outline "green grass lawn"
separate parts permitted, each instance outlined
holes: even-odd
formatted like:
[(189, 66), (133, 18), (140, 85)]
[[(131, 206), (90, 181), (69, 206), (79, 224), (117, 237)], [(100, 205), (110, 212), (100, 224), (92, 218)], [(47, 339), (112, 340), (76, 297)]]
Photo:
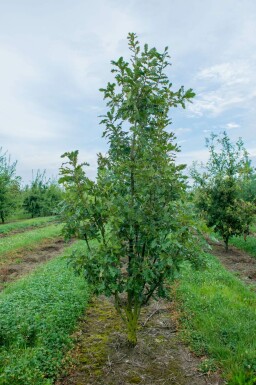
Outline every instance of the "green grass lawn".
[(39, 227), (47, 224), (55, 220), (56, 220), (56, 216), (52, 216), (48, 217), (44, 217), (29, 219), (13, 222), (12, 223), (0, 224), (0, 234), (7, 234), (13, 231), (21, 230), (32, 227)]
[(62, 224), (54, 224), (38, 229), (32, 230), (22, 233), (13, 235), (9, 237), (0, 238), (0, 264), (5, 261), (5, 257), (7, 254), (26, 249), (32, 249), (36, 247), (39, 243), (48, 238), (54, 238), (60, 235), (62, 227)]
[(256, 295), (242, 282), (223, 267), (213, 255), (207, 255), (207, 269), (203, 271), (193, 271), (187, 264), (184, 267), (176, 294), (181, 313), (181, 323), (184, 330), (184, 337), (198, 355), (210, 357), (203, 364), (205, 372), (213, 366), (214, 362), (221, 366), (229, 385), (251, 385), (256, 384)]
[[(76, 275), (72, 269), (67, 267), (67, 261), (61, 256), (37, 269), (35, 272), (19, 281), (10, 284), (0, 295), (0, 385), (52, 385), (56, 376), (63, 366), (65, 354), (71, 346), (71, 340), (70, 335), (74, 329), (79, 316), (83, 313), (89, 298), (89, 290), (85, 280), (80, 276)], [(72, 245), (69, 249), (69, 252), (76, 246)]]

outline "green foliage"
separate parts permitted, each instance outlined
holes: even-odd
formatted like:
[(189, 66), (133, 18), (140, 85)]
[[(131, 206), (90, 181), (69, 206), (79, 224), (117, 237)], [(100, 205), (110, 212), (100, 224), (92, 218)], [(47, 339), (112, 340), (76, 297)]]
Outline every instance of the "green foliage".
[(190, 100), (194, 95), (191, 89), (185, 92), (183, 87), (174, 92), (165, 71), (169, 64), (167, 47), (161, 54), (155, 48), (149, 49), (147, 45), (141, 48), (135, 34), (129, 34), (128, 41), (132, 59), (127, 63), (122, 57), (112, 62), (115, 79), (113, 83), (108, 83), (106, 88), (101, 90), (107, 102), (108, 112), (102, 118), (101, 124), (105, 127), (103, 135), (109, 141), (109, 148), (106, 157), (99, 153), (97, 182), (90, 181), (86, 176), (83, 167), (87, 164), (78, 164), (78, 151), (64, 154), (69, 160), (61, 167), (61, 182), (67, 190), (63, 211), (66, 222), (65, 231), (67, 236), (76, 235), (84, 239), (87, 244), (87, 250), (73, 257), (73, 263), (93, 286), (98, 294), (114, 295), (116, 308), (127, 325), (129, 343), (135, 344), (137, 324), (141, 308), (153, 295), (166, 296), (165, 280), (173, 275), (179, 264), (185, 258), (196, 260), (195, 244), (198, 244), (191, 228), (193, 224), (188, 206), (183, 203), (185, 187), (185, 178), (182, 173), (184, 165), (175, 165), (175, 159), (178, 148), (174, 141), (174, 134), (165, 130), (170, 123), (169, 112), (170, 107), (185, 106), (185, 102)]
[(65, 354), (71, 346), (71, 340), (70, 335), (74, 328), (78, 318), (83, 312), (89, 296), (88, 286), (84, 279), (74, 274), (73, 270), (67, 268), (66, 261), (60, 257), (40, 268), (33, 274), (9, 286), (0, 296), (0, 353), (1, 357), (0, 372), (0, 385), (48, 385), (53, 384), (57, 374), (61, 371)]
[(26, 186), (24, 193), (25, 196), (23, 204), (24, 210), (30, 214), (32, 218), (40, 216), (55, 215), (58, 211), (58, 205), (62, 199), (63, 196), (62, 191), (58, 185), (54, 180), (45, 180), (45, 173), (41, 173), (38, 171), (36, 176), (34, 180), (32, 181), (31, 186)]
[(247, 159), (243, 172), (240, 179), (240, 185), (241, 183), (239, 194), (240, 198), (247, 202), (251, 202), (252, 204), (256, 205), (256, 169), (252, 167), (251, 162), (247, 157)]
[(18, 196), (20, 193), (20, 178), (15, 175), (16, 171), (16, 166), (17, 162), (11, 163), (10, 159), (6, 153), (2, 153), (2, 149), (0, 147), (0, 218), (3, 224), (7, 217), (14, 213), (14, 212), (17, 207)]
[(256, 240), (255, 236), (250, 235), (245, 238), (244, 236), (241, 236), (231, 239), (230, 243), (236, 247), (245, 251), (251, 255), (251, 256), (256, 257)]
[(217, 370), (216, 364), (214, 359), (212, 359), (206, 358), (205, 360), (204, 358), (200, 364), (199, 363), (198, 370), (201, 372), (205, 374), (208, 374)]
[[(208, 363), (214, 360), (222, 367), (224, 374), (230, 385), (254, 384), (256, 373), (256, 296), (249, 288), (233, 275), (225, 270), (213, 255), (206, 255), (207, 268), (203, 271), (198, 271), (192, 270), (190, 266), (184, 264), (179, 285), (176, 293), (182, 316), (181, 321), (184, 328), (184, 337), (190, 344), (195, 352), (200, 355), (207, 355), (210, 360)], [(238, 382), (239, 378), (244, 380), (244, 382)], [(203, 365), (205, 371), (208, 366)]]
[(210, 153), (210, 158), (205, 167), (203, 174), (197, 170), (195, 164), (191, 172), (195, 182), (195, 201), (196, 205), (203, 214), (206, 220), (208, 226), (213, 227), (215, 232), (219, 232), (225, 243), (227, 251), (230, 237), (248, 233), (255, 211), (255, 206), (251, 201), (242, 199), (243, 183), (252, 169), (248, 160), (248, 155), (244, 147), (241, 138), (233, 145), (225, 132), (220, 137), (212, 134), (211, 139), (207, 139), (206, 143)]

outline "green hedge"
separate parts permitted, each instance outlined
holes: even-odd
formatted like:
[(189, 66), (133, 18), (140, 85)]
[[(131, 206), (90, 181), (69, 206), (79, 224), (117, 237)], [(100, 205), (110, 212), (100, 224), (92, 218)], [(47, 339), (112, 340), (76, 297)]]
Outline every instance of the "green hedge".
[(0, 373), (0, 385), (47, 385), (52, 384), (55, 377), (62, 367), (64, 357), (71, 344), (70, 334), (74, 329), (78, 318), (83, 312), (88, 301), (89, 295), (88, 287), (84, 279), (74, 274), (73, 270), (67, 267), (67, 263), (63, 257), (59, 257), (40, 268), (33, 274), (9, 286), (0, 296), (0, 360), (1, 364)]

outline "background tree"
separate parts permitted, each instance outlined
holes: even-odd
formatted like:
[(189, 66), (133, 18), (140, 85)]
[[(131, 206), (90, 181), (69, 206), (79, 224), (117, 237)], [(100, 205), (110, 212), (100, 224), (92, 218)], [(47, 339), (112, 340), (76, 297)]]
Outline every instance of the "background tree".
[(240, 138), (236, 143), (232, 143), (226, 132), (219, 136), (212, 134), (210, 139), (206, 139), (206, 145), (210, 153), (210, 158), (206, 165), (203, 172), (199, 172), (195, 164), (191, 172), (195, 182), (195, 201), (197, 206), (204, 216), (208, 226), (213, 227), (214, 231), (219, 233), (222, 237), (224, 241), (226, 250), (228, 250), (228, 245), (230, 237), (248, 233), (250, 223), (252, 222), (255, 211), (255, 205), (247, 199), (243, 199), (243, 192), (244, 184), (253, 171), (250, 163), (248, 160), (248, 154), (244, 147), (243, 141)]
[(49, 179), (47, 180), (45, 176), (45, 172), (41, 173), (40, 171), (37, 171), (36, 177), (32, 180), (31, 185), (27, 185), (24, 190), (24, 199), (23, 206), (25, 211), (30, 214), (32, 218), (40, 216), (44, 216), (53, 215), (57, 213), (59, 204), (62, 199), (63, 195), (62, 191), (58, 183), (53, 180)]
[(166, 130), (170, 123), (169, 112), (170, 107), (185, 106), (185, 102), (194, 96), (192, 90), (184, 91), (183, 87), (174, 92), (165, 71), (169, 64), (167, 47), (161, 54), (155, 48), (149, 49), (146, 44), (142, 50), (135, 34), (128, 34), (129, 47), (132, 53), (130, 63), (121, 58), (112, 62), (115, 81), (102, 90), (104, 97), (107, 101), (108, 111), (101, 122), (105, 127), (103, 135), (109, 142), (108, 154), (98, 156), (98, 173), (96, 183), (86, 177), (82, 164), (78, 164), (78, 151), (66, 153), (62, 156), (69, 158), (60, 170), (62, 182), (68, 193), (62, 210), (67, 220), (65, 231), (67, 236), (75, 234), (86, 241), (87, 247), (83, 254), (74, 255), (73, 264), (82, 271), (96, 292), (114, 296), (116, 309), (127, 325), (128, 339), (131, 344), (136, 344), (136, 331), (141, 308), (153, 295), (166, 296), (166, 279), (172, 277), (180, 262), (187, 258), (196, 261), (195, 243), (190, 231), (191, 219), (183, 201), (185, 186), (185, 179), (182, 173), (184, 165), (175, 165), (175, 158), (178, 148), (174, 141), (174, 134)]
[(20, 177), (16, 176), (16, 167), (17, 161), (12, 163), (9, 156), (7, 156), (7, 153), (3, 153), (0, 147), (0, 214), (1, 222), (4, 223), (7, 217), (14, 213), (17, 207), (19, 194), (20, 194)]

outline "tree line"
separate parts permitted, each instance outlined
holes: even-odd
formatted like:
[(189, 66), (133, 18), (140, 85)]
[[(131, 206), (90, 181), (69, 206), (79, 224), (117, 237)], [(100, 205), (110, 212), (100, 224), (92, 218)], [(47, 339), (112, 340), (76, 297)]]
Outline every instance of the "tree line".
[(35, 176), (30, 183), (23, 186), (21, 177), (16, 175), (16, 169), (17, 161), (12, 162), (10, 156), (0, 148), (0, 217), (1, 223), (3, 223), (10, 218), (35, 217), (55, 215), (58, 210), (58, 206), (63, 197), (63, 192), (58, 183), (58, 182), (53, 179), (47, 179), (44, 172), (38, 170)]

